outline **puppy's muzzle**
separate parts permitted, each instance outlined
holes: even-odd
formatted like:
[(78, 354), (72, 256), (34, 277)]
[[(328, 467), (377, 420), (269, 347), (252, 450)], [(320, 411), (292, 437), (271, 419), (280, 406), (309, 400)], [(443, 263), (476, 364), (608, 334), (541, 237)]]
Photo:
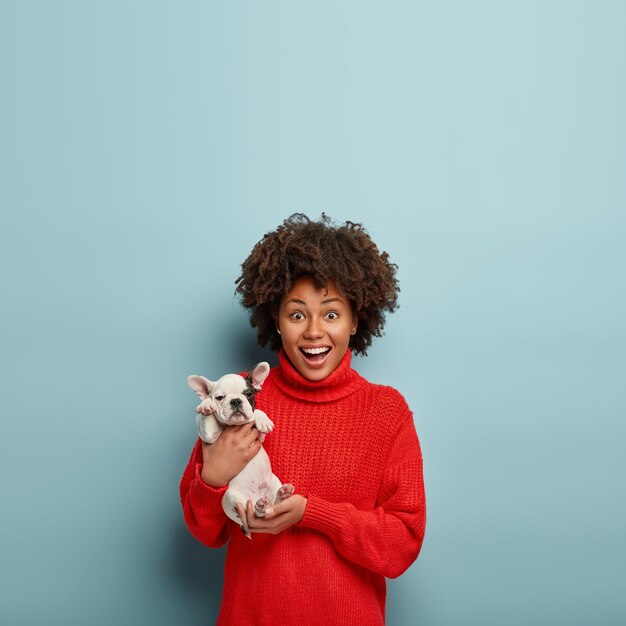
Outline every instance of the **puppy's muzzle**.
[(234, 398), (229, 401), (231, 411), (228, 420), (233, 425), (245, 423), (245, 422), (249, 421), (247, 417), (244, 412), (243, 401), (239, 398)]

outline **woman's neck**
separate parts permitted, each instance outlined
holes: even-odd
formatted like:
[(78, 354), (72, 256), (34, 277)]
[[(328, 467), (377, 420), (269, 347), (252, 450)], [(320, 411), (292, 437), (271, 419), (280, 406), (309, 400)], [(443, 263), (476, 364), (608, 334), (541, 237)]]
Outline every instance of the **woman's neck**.
[(293, 365), (282, 348), (279, 353), (280, 366), (272, 369), (272, 378), (278, 388), (286, 394), (300, 400), (319, 403), (332, 402), (351, 394), (364, 385), (367, 381), (351, 368), (351, 351), (347, 350), (341, 361), (333, 372), (321, 381), (312, 381), (304, 377)]

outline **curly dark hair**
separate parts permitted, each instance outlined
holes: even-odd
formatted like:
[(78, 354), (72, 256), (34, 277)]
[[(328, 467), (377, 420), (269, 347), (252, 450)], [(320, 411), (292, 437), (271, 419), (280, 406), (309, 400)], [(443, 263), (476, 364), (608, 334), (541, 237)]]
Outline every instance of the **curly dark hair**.
[(338, 291), (348, 298), (358, 322), (356, 333), (351, 336), (349, 347), (353, 352), (365, 354), (374, 336), (382, 336), (386, 312), (394, 312), (399, 306), (397, 301), (400, 290), (396, 275), (397, 265), (390, 262), (387, 252), (381, 253), (361, 224), (348, 221), (338, 226), (323, 212), (320, 221), (312, 221), (303, 213), (294, 213), (273, 231), (265, 234), (242, 264), (242, 272), (235, 282), (237, 286), (235, 291), (240, 297), (242, 306), (249, 310), (251, 326), (258, 328), (258, 344), (264, 347), (269, 340), (272, 350), (278, 351), (282, 344), (276, 328), (276, 321), (282, 297), (289, 292), (294, 282), (302, 276), (311, 275), (319, 288), (326, 288), (328, 281), (333, 281)]

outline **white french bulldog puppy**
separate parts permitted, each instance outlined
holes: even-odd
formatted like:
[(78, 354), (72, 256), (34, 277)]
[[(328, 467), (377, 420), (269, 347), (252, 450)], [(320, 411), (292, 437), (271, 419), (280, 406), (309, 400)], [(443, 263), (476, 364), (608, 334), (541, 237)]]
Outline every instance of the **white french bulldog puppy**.
[[(188, 383), (202, 401), (196, 409), (196, 420), (199, 436), (204, 442), (211, 444), (215, 442), (226, 426), (243, 424), (253, 421), (260, 434), (259, 438), (262, 442), (265, 435), (273, 430), (274, 424), (264, 412), (255, 408), (255, 397), (269, 373), (270, 367), (267, 362), (261, 362), (255, 366), (246, 378), (236, 374), (228, 374), (213, 382), (202, 376), (194, 375), (188, 377)], [(245, 507), (248, 500), (253, 502), (256, 517), (263, 517), (266, 508), (291, 496), (295, 492), (292, 484), (283, 484), (272, 472), (269, 458), (262, 446), (256, 456), (248, 462), (242, 471), (229, 482), (228, 488), (222, 499), (222, 506), (227, 516), (237, 523), (242, 524), (235, 505), (239, 502)], [(251, 538), (250, 530), (242, 525), (242, 529), (247, 537)]]

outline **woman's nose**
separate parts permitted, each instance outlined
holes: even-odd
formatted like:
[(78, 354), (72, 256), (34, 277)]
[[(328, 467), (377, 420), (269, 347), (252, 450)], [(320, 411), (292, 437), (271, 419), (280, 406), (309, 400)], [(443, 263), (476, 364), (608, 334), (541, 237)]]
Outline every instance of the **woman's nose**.
[(305, 330), (305, 337), (312, 339), (321, 337), (325, 333), (320, 322), (316, 317), (311, 317), (309, 321)]

